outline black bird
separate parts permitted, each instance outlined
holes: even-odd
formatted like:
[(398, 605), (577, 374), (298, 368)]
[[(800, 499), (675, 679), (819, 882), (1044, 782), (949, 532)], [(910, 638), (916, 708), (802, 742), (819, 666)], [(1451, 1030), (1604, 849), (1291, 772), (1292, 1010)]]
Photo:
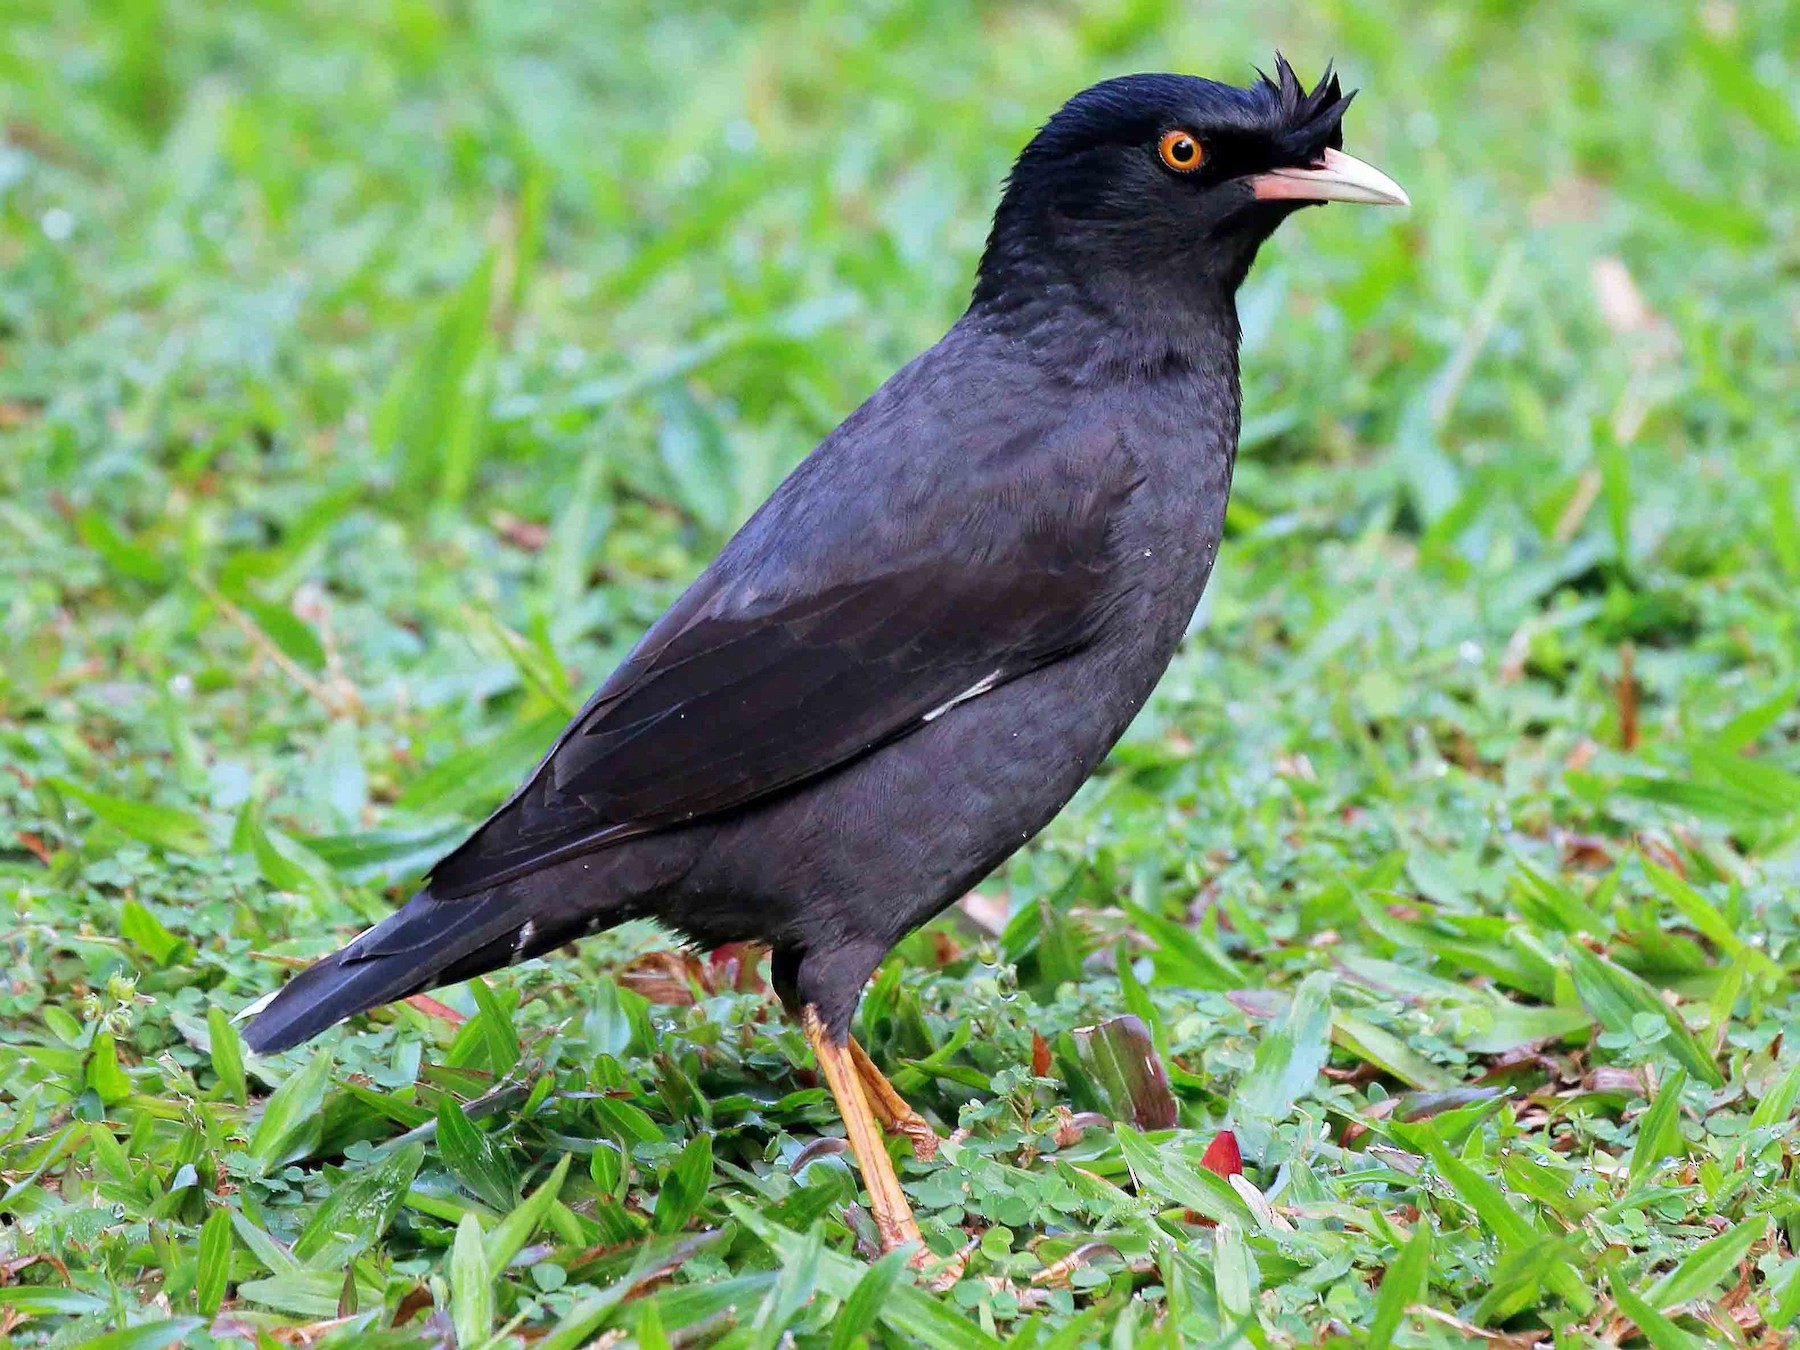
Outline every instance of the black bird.
[(1309, 94), (1279, 56), (1275, 75), (1245, 89), (1188, 76), (1148, 74), (1108, 80), (1075, 96), (1030, 140), (1008, 178), (966, 312), (936, 345), (895, 374), (802, 462), (596, 692), (513, 796), (435, 868), (405, 907), (293, 979), (257, 1014), (246, 1039), (259, 1052), (289, 1048), (358, 1011), (524, 960), (628, 919), (655, 918), (705, 947), (750, 939), (771, 947), (774, 988), (802, 1022), (842, 1115), (887, 1246), (920, 1239), (875, 1122), (903, 1131), (925, 1157), (937, 1141), (848, 1035), (860, 991), (892, 945), (964, 893), (1051, 821), (1114, 744), (1160, 679), (1199, 600), (1220, 543), (1240, 421), (1236, 292), (1263, 241), (1299, 206), (1325, 201), (1406, 204), (1396, 183), (1340, 150), (1347, 97), (1329, 73)]

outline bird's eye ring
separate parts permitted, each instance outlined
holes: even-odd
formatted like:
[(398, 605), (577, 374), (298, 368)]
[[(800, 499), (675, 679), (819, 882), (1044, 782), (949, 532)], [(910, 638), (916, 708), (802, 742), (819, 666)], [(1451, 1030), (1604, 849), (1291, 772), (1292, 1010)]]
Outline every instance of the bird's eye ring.
[(1178, 129), (1165, 132), (1159, 143), (1159, 156), (1166, 167), (1178, 173), (1191, 173), (1200, 167), (1204, 159), (1204, 153), (1198, 139), (1188, 132)]

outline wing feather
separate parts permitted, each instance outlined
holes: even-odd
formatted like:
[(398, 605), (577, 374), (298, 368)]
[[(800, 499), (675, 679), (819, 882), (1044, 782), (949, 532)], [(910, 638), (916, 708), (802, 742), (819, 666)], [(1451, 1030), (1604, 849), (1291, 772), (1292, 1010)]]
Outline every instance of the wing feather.
[(1020, 497), (1017, 482), (991, 482), (969, 500), (956, 541), (880, 537), (856, 541), (868, 554), (842, 558), (856, 578), (813, 587), (794, 579), (809, 569), (763, 563), (770, 549), (746, 549), (752, 562), (733, 568), (730, 550), (689, 589), (567, 727), (527, 784), (430, 873), (430, 892), (441, 900), (467, 895), (625, 838), (724, 813), (815, 778), (922, 726), (958, 703), (1075, 651), (1091, 638), (1110, 594), (1112, 524), (1136, 482), (1115, 472), (1074, 481), (1065, 471), (1058, 500), (1029, 512), (1006, 508)]

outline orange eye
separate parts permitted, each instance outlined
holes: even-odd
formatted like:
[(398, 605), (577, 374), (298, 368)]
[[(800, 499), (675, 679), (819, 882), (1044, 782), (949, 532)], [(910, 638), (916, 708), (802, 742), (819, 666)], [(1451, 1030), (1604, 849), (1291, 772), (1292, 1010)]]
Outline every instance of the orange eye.
[(1159, 144), (1159, 154), (1163, 163), (1172, 170), (1182, 173), (1192, 172), (1200, 167), (1205, 156), (1198, 140), (1188, 132), (1180, 130), (1170, 130), (1163, 135)]

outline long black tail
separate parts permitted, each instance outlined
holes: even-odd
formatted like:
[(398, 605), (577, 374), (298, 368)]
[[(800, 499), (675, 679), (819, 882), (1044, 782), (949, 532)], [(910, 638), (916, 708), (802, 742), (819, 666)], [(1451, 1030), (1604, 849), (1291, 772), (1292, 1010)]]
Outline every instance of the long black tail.
[(566, 939), (560, 934), (539, 930), (525, 884), (510, 883), (481, 894), (440, 902), (423, 889), (398, 911), (339, 950), (302, 971), (259, 1009), (243, 1036), (256, 1053), (273, 1053), (298, 1045), (353, 1014), (535, 956)]

